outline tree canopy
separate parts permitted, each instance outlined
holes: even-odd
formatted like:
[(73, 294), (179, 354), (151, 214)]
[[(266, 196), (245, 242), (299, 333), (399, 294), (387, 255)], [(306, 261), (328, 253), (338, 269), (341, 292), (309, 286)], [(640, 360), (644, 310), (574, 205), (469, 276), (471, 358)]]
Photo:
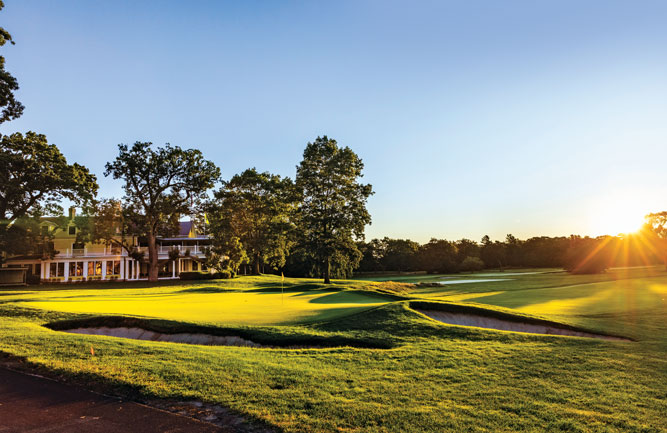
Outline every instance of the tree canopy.
[[(15, 97), (14, 92), (19, 89), (18, 81), (5, 68), (5, 60), (4, 56), (0, 56), (0, 107), (2, 107), (2, 111), (0, 115), (0, 124), (7, 121), (20, 117), (23, 113), (24, 107)], [(10, 33), (0, 26), (0, 46), (4, 46), (6, 43), (15, 44)], [(4, 2), (0, 0), (0, 10), (4, 8)]]
[[(221, 188), (215, 192), (215, 198), (207, 208), (207, 212), (215, 248), (232, 253), (239, 247), (243, 250), (228, 256), (231, 260), (233, 256), (248, 257), (252, 262), (252, 272), (259, 275), (261, 265), (266, 264), (275, 269), (283, 267), (292, 242), (291, 236), (293, 229), (293, 217), (297, 204), (297, 195), (292, 180), (266, 172), (260, 173), (253, 168), (233, 176), (230, 180), (223, 183)], [(233, 268), (237, 266), (238, 261), (232, 259)]]
[(303, 155), (303, 159), (297, 168), (296, 184), (303, 197), (298, 213), (298, 221), (303, 251), (314, 260), (315, 267), (324, 277), (325, 283), (329, 283), (332, 269), (352, 269), (358, 265), (361, 255), (355, 242), (356, 239), (363, 239), (365, 226), (371, 222), (371, 217), (366, 208), (367, 199), (373, 193), (371, 184), (361, 184), (358, 180), (362, 177), (363, 162), (349, 147), (339, 147), (336, 141), (323, 136), (308, 144)]
[(63, 213), (60, 203), (64, 198), (78, 205), (86, 205), (94, 199), (98, 188), (95, 176), (84, 167), (78, 164), (68, 164), (66, 158), (54, 144), (49, 144), (44, 135), (29, 132), (24, 136), (21, 132), (3, 136), (0, 140), (0, 175), (0, 252), (7, 254), (26, 254), (43, 248), (50, 235), (41, 230), (38, 218), (46, 213), (58, 215)]
[(184, 150), (179, 147), (167, 144), (163, 147), (152, 148), (152, 142), (136, 142), (130, 147), (125, 144), (118, 144), (119, 154), (115, 160), (106, 164), (105, 176), (124, 180), (124, 196), (125, 218), (139, 233), (146, 237), (148, 246), (149, 280), (156, 281), (158, 277), (157, 235), (168, 235), (176, 230), (180, 216), (194, 212), (207, 197), (207, 191), (213, 187), (220, 177), (220, 170), (211, 161), (205, 160), (199, 150), (192, 149)]
[(20, 133), (2, 136), (0, 143), (0, 164), (3, 168), (0, 172), (0, 219), (7, 224), (21, 217), (41, 214), (48, 212), (55, 214), (63, 213), (59, 204), (61, 200), (66, 199), (78, 205), (89, 203), (96, 195), (98, 187), (95, 176), (83, 166), (76, 163), (70, 165), (56, 145), (48, 143), (45, 135), (28, 132), (25, 136)]

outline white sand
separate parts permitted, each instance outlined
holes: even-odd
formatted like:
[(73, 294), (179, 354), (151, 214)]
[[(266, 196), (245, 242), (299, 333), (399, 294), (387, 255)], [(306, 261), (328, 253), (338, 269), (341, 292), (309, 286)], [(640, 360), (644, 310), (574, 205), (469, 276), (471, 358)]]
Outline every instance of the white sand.
[(179, 333), (175, 334), (166, 334), (142, 329), (134, 327), (130, 328), (124, 327), (114, 328), (100, 327), (98, 328), (80, 328), (65, 330), (65, 332), (89, 335), (96, 335), (109, 336), (142, 340), (170, 342), (203, 345), (245, 346), (250, 347), (267, 347), (258, 343), (236, 336), (218, 336), (206, 334)]
[(577, 331), (545, 325), (533, 324), (522, 322), (516, 322), (470, 314), (445, 312), (434, 310), (415, 310), (435, 320), (445, 323), (456, 325), (476, 327), (483, 328), (517, 332), (552, 335), (560, 335), (622, 341), (632, 341), (628, 339), (597, 334), (581, 331)]

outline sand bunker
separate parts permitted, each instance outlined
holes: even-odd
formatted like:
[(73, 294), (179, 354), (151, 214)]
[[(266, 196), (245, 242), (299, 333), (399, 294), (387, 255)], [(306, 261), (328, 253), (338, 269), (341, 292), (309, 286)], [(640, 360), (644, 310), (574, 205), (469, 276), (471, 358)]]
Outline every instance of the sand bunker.
[(508, 331), (538, 334), (582, 337), (621, 341), (633, 341), (628, 339), (624, 338), (591, 333), (583, 331), (579, 331), (553, 326), (506, 320), (479, 315), (464, 313), (457, 313), (432, 310), (416, 309), (421, 313), (435, 320), (445, 323), (456, 325), (476, 327)]
[(251, 347), (270, 347), (236, 336), (219, 336), (197, 333), (181, 333), (169, 334), (156, 332), (134, 327), (121, 327), (115, 328), (101, 327), (95, 328), (79, 328), (64, 330), (64, 332), (89, 335), (97, 335), (153, 341), (171, 342), (180, 343), (202, 345), (240, 346)]

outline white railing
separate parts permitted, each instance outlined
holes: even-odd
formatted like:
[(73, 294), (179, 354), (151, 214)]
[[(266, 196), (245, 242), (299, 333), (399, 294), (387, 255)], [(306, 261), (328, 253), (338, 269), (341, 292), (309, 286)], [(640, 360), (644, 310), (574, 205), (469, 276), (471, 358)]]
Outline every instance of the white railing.
[(181, 256), (185, 255), (187, 250), (191, 254), (204, 254), (209, 247), (205, 246), (194, 245), (192, 246), (158, 246), (158, 254), (168, 254), (173, 249), (178, 249)]
[[(62, 258), (85, 257), (127, 256), (128, 255), (126, 250), (124, 248), (112, 247), (106, 247), (103, 249), (95, 249), (89, 250), (88, 248), (68, 249), (59, 252), (55, 257)], [(191, 246), (158, 246), (157, 249), (158, 254), (163, 255), (167, 255), (173, 249), (178, 249), (181, 256), (185, 256), (187, 251), (192, 255), (204, 254), (209, 247), (210, 246), (193, 245)], [(148, 247), (136, 247), (137, 251), (148, 253)]]
[(98, 249), (89, 250), (88, 248), (66, 249), (65, 251), (61, 251), (55, 256), (60, 258), (85, 257), (94, 257), (117, 256), (127, 256), (127, 253), (124, 249), (116, 247), (106, 247), (102, 250)]

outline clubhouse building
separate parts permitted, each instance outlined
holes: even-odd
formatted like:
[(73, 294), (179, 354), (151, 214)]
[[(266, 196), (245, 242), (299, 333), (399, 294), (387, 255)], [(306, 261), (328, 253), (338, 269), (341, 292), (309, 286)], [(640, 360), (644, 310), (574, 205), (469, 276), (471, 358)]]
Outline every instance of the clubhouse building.
[[(74, 223), (75, 209), (70, 208), (69, 215), (64, 225), (55, 218), (43, 218), (41, 225), (44, 231), (48, 230), (53, 236), (50, 247), (56, 253), (51, 257), (46, 257), (42, 254), (7, 257), (2, 267), (7, 268), (24, 268), (30, 280), (53, 283), (69, 283), (89, 281), (134, 280), (146, 280), (148, 276), (148, 263), (137, 260), (128, 254), (127, 250), (114, 244), (77, 244), (77, 228)], [(159, 279), (177, 279), (182, 272), (207, 270), (204, 264), (205, 252), (210, 244), (210, 236), (197, 234), (195, 225), (192, 221), (180, 222), (180, 232), (174, 237), (158, 237), (157, 242), (159, 273)], [(144, 252), (145, 261), (148, 261), (148, 246), (140, 237), (125, 238), (137, 251)], [(174, 261), (170, 256), (171, 250), (179, 250), (179, 257)]]

